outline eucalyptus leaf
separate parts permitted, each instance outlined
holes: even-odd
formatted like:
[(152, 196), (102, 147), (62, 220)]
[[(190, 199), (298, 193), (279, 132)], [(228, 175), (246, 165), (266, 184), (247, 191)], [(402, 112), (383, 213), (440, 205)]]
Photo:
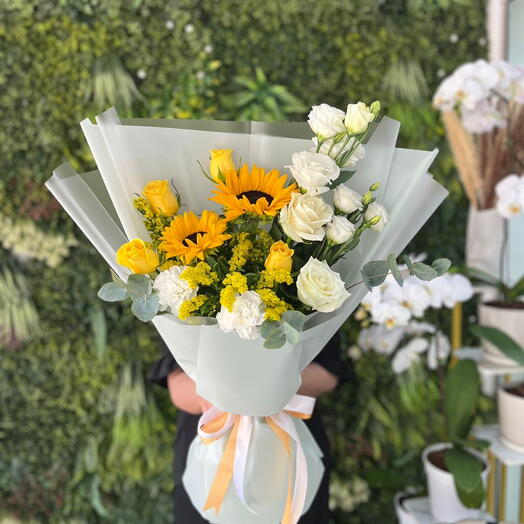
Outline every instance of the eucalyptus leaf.
[(298, 331), (302, 331), (307, 318), (305, 314), (301, 312), (294, 310), (290, 310), (292, 311), (287, 311), (282, 314), (281, 319), (293, 327)]
[(454, 447), (445, 451), (444, 458), (446, 466), (453, 477), (457, 493), (462, 503), (469, 508), (480, 508), (484, 500), (484, 489), (481, 476), (484, 466), (479, 459), (467, 451), (461, 448)]
[(403, 261), (406, 265), (408, 269), (412, 270), (413, 268), (413, 264), (409, 256), (407, 255), (403, 255), (402, 258)]
[(139, 298), (144, 298), (151, 294), (152, 288), (152, 282), (150, 278), (146, 275), (140, 274), (133, 274), (129, 276), (127, 283), (127, 289), (130, 297), (134, 299)]
[(413, 265), (413, 270), (416, 277), (421, 280), (426, 281), (430, 281), (439, 276), (437, 270), (430, 266), (420, 262), (414, 262)]
[(448, 271), (451, 266), (451, 261), (448, 259), (444, 258), (440, 258), (433, 261), (431, 265), (432, 268), (436, 270), (437, 274), (437, 276), (441, 276), (448, 272)]
[(138, 297), (133, 300), (131, 308), (134, 315), (140, 320), (144, 322), (148, 322), (154, 318), (158, 312), (159, 306), (159, 295), (156, 293), (146, 297)]
[(486, 340), (497, 347), (503, 354), (514, 361), (518, 364), (524, 366), (524, 348), (517, 343), (513, 338), (497, 328), (488, 326), (473, 325), (470, 330), (477, 336)]
[(287, 340), (290, 344), (294, 345), (298, 343), (300, 338), (300, 332), (287, 322), (281, 322), (282, 330)]
[(268, 349), (278, 349), (284, 346), (286, 342), (286, 337), (282, 331), (280, 334), (275, 334), (270, 337), (265, 339), (263, 346)]
[(362, 276), (364, 284), (369, 291), (373, 288), (383, 283), (386, 278), (389, 271), (388, 265), (385, 260), (380, 260), (378, 261), (371, 261), (364, 265), (361, 271)]
[(282, 328), (280, 322), (276, 321), (266, 320), (260, 325), (260, 335), (265, 339), (273, 337), (271, 336), (282, 334)]
[(389, 269), (391, 272), (393, 276), (399, 285), (402, 286), (403, 284), (403, 278), (396, 261), (396, 255), (392, 253), (388, 255), (387, 262)]
[(129, 296), (126, 288), (115, 282), (110, 282), (105, 284), (99, 289), (98, 293), (98, 297), (103, 300), (109, 302), (116, 302), (124, 300), (128, 298)]

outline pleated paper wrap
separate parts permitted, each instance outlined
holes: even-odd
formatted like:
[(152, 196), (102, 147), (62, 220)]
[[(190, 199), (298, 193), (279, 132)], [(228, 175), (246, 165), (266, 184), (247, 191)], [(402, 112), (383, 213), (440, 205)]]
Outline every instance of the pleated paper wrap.
[[(216, 205), (208, 200), (213, 185), (201, 173), (197, 161), (207, 166), (210, 149), (233, 148), (235, 160), (285, 171), (293, 152), (312, 148), (311, 133), (306, 124), (276, 124), (174, 120), (120, 120), (113, 109), (96, 118), (96, 125), (85, 119), (81, 125), (98, 167), (98, 171), (78, 175), (67, 165), (60, 166), (47, 183), (48, 187), (116, 273), (126, 279), (126, 271), (115, 263), (115, 252), (121, 244), (132, 238), (149, 239), (141, 217), (132, 204), (134, 195), (141, 192), (146, 183), (154, 179), (173, 179), (187, 208), (199, 214), (204, 208), (217, 209)], [(362, 285), (352, 289), (352, 295), (340, 309), (330, 314), (317, 313), (310, 315), (300, 341), (295, 347), (287, 345), (277, 350), (264, 349), (260, 338), (254, 341), (241, 339), (234, 333), (223, 333), (212, 319), (201, 319), (199, 324), (189, 325), (166, 315), (159, 315), (152, 321), (182, 368), (197, 383), (197, 393), (222, 411), (235, 414), (264, 417), (279, 414), (300, 387), (300, 373), (314, 358), (359, 304), (366, 292)], [(367, 232), (357, 249), (335, 267), (348, 284), (360, 281), (360, 270), (367, 261), (386, 257), (390, 253), (400, 253), (448, 194), (427, 172), (437, 152), (429, 152), (395, 148), (400, 123), (384, 117), (374, 130), (366, 146), (366, 152), (349, 184), (352, 189), (364, 194), (372, 183), (381, 182), (376, 199), (388, 209), (390, 219), (382, 233)], [(186, 484), (195, 501), (198, 495)], [(229, 490), (228, 496), (234, 497), (233, 490)]]

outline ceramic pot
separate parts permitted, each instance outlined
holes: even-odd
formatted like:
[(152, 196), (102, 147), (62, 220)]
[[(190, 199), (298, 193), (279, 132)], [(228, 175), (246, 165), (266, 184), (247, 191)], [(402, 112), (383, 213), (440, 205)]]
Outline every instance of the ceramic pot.
[(524, 453), (524, 396), (520, 396), (510, 391), (514, 387), (522, 384), (522, 381), (517, 383), (507, 384), (498, 390), (497, 401), (501, 435), (501, 439), (506, 446), (520, 453)]
[[(479, 304), (479, 324), (483, 326), (488, 326), (497, 328), (511, 337), (520, 345), (524, 346), (524, 309), (505, 308), (488, 304)], [(495, 364), (506, 366), (516, 366), (516, 363), (498, 350), (494, 345), (483, 339), (482, 346), (486, 360)]]
[[(450, 473), (439, 468), (429, 461), (428, 456), (434, 452), (449, 448), (453, 445), (449, 443), (439, 443), (426, 448), (423, 453), (423, 462), (427, 480), (431, 511), (434, 517), (437, 521), (448, 522), (455, 522), (462, 519), (473, 518), (478, 518), (480, 510), (467, 508), (461, 503), (455, 488), (453, 477)], [(469, 449), (467, 450), (480, 459), (485, 465), (482, 475), (482, 479), (485, 485), (489, 469), (487, 462), (483, 456), (475, 450)]]

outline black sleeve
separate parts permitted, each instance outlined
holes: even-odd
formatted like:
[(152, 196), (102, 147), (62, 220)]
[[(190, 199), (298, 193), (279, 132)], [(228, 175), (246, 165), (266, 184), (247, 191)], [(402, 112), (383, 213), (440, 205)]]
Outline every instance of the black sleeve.
[(313, 361), (319, 364), (332, 374), (338, 377), (339, 381), (339, 385), (350, 380), (351, 372), (349, 363), (342, 360), (341, 355), (341, 338), (339, 333), (337, 332), (329, 341), (321, 352), (317, 356)]
[(149, 371), (148, 378), (150, 381), (159, 385), (167, 388), (167, 376), (172, 372), (180, 368), (179, 366), (171, 353), (163, 343), (164, 349), (164, 355), (152, 365)]

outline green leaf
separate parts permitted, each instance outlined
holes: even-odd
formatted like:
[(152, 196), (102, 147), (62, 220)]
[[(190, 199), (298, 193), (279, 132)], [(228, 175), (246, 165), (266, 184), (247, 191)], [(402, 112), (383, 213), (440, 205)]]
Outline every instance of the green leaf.
[(333, 189), (350, 180), (354, 174), (355, 172), (356, 171), (341, 170), (338, 178), (335, 180), (330, 184), (330, 188)]
[(260, 325), (260, 332), (261, 336), (265, 339), (270, 338), (275, 335), (278, 335), (282, 333), (282, 328), (280, 322), (276, 321), (266, 320)]
[(402, 286), (403, 284), (403, 279), (397, 263), (396, 260), (396, 255), (392, 253), (388, 255), (387, 262), (389, 269), (391, 272), (393, 276), (399, 285)]
[(457, 439), (453, 442), (460, 446), (474, 448), (480, 450), (486, 450), (491, 446), (491, 442), (486, 440), (478, 439)]
[(159, 295), (156, 293), (146, 297), (138, 297), (133, 300), (131, 309), (134, 315), (140, 320), (144, 322), (147, 322), (153, 319), (156, 315), (158, 311), (159, 307)]
[(107, 324), (103, 308), (98, 303), (89, 310), (89, 318), (95, 346), (98, 358), (100, 358), (105, 354), (107, 345)]
[(383, 283), (386, 278), (389, 271), (388, 265), (385, 260), (380, 260), (378, 261), (371, 261), (364, 265), (361, 271), (362, 276), (364, 284), (370, 292), (372, 288), (377, 286)]
[(524, 366), (524, 348), (517, 343), (513, 338), (497, 328), (488, 326), (473, 325), (470, 330), (477, 336), (486, 340), (494, 345), (506, 356), (514, 361), (518, 364)]
[(98, 297), (104, 301), (113, 302), (121, 301), (127, 299), (129, 296), (126, 288), (115, 282), (110, 282), (105, 284), (99, 289), (98, 293)]
[(300, 332), (287, 322), (281, 322), (282, 330), (287, 340), (290, 344), (294, 345), (298, 343), (300, 338)]
[(286, 342), (286, 337), (285, 335), (282, 331), (280, 334), (276, 334), (271, 336), (271, 337), (265, 339), (263, 346), (268, 349), (278, 349), (284, 346)]
[(453, 476), (457, 493), (462, 503), (469, 508), (480, 508), (484, 500), (484, 489), (481, 476), (484, 466), (477, 457), (461, 448), (454, 447), (445, 451), (444, 457), (446, 465), (449, 471)]
[(480, 381), (478, 371), (474, 361), (465, 359), (467, 360), (459, 360), (454, 366), (449, 368), (446, 377), (446, 392), (445, 401), (447, 426), (448, 440), (453, 441), (461, 439), (467, 439), (472, 424), (477, 403), (480, 392)]
[(437, 274), (437, 276), (441, 276), (448, 272), (448, 271), (451, 266), (451, 261), (448, 259), (444, 258), (440, 258), (433, 261), (431, 265), (432, 268), (436, 270)]
[(413, 264), (409, 256), (407, 255), (403, 255), (401, 258), (406, 265), (408, 269), (412, 270), (413, 268)]
[(517, 300), (520, 296), (524, 294), (524, 275), (517, 283), (508, 290), (508, 299), (511, 301)]
[(140, 274), (133, 274), (129, 276), (127, 283), (127, 289), (130, 297), (134, 299), (139, 298), (144, 298), (151, 294), (152, 286), (152, 282), (150, 278), (146, 275)]
[(295, 329), (300, 332), (302, 331), (307, 318), (305, 314), (301, 312), (294, 310), (290, 310), (292, 311), (287, 311), (282, 314), (281, 319)]
[(432, 267), (427, 265), (420, 262), (414, 262), (413, 265), (413, 269), (415, 276), (421, 280), (425, 281), (429, 281), (439, 276), (437, 270)]

